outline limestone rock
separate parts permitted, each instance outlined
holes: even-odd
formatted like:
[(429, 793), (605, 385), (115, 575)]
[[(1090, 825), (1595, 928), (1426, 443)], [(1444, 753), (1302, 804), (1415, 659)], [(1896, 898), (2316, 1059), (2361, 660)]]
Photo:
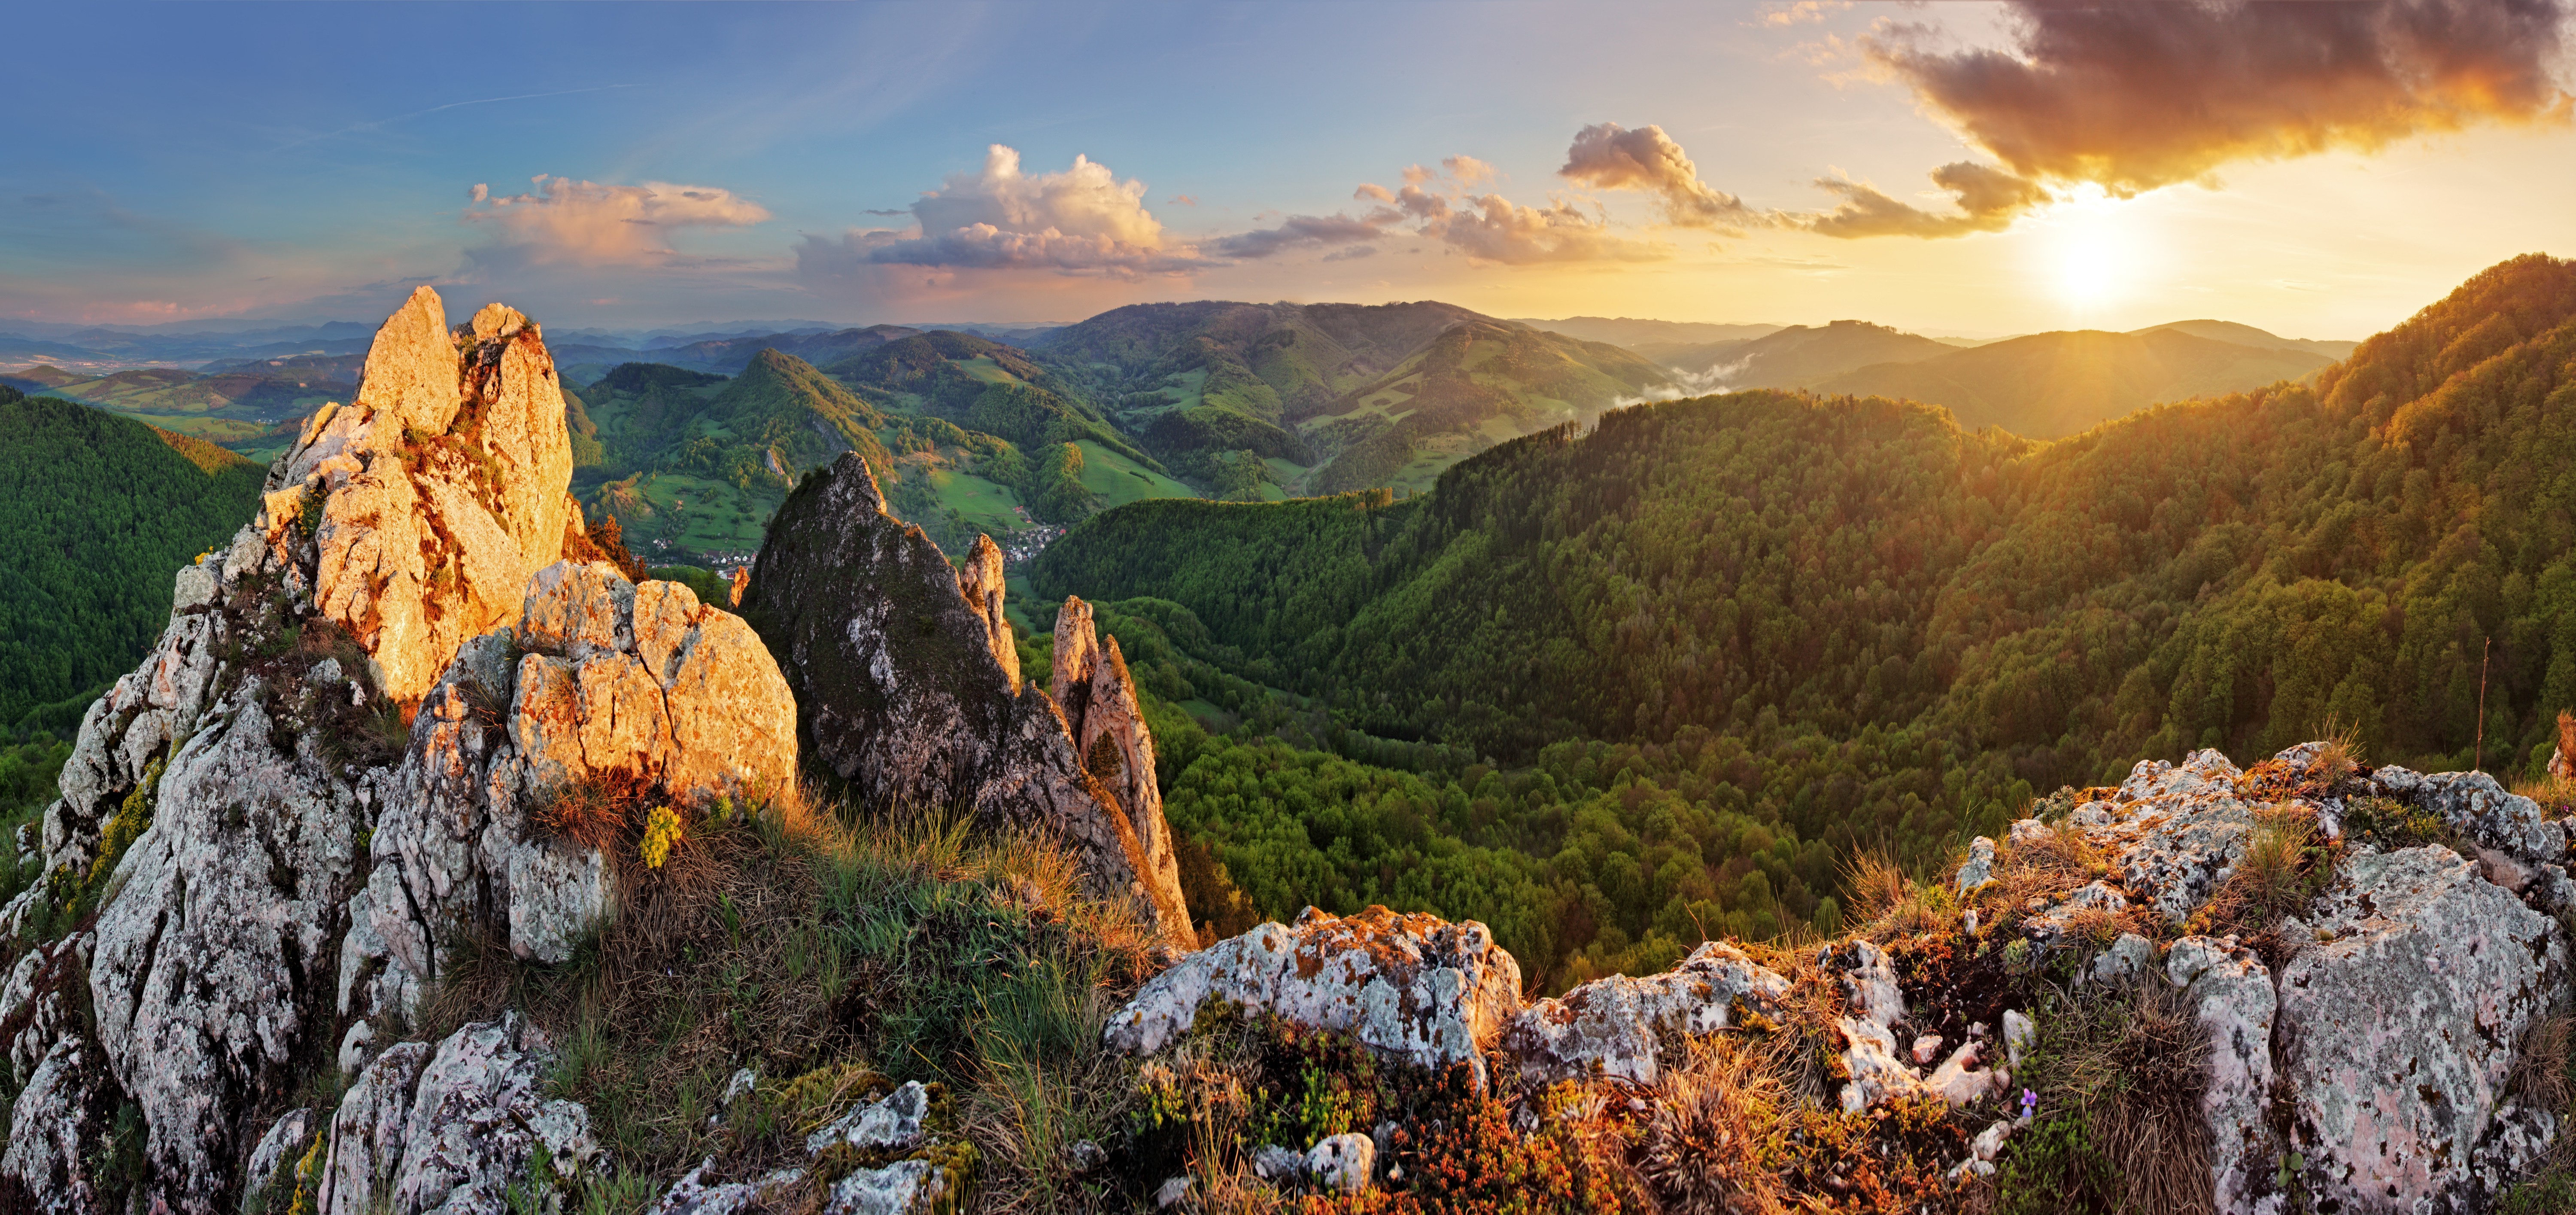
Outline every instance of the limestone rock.
[(515, 953), (541, 961), (562, 962), (615, 898), (609, 865), (595, 848), (550, 834), (531, 817), (565, 786), (584, 781), (623, 781), (656, 788), (685, 805), (776, 795), (796, 780), (795, 705), (776, 663), (739, 617), (699, 604), (686, 586), (654, 580), (634, 586), (606, 563), (561, 563), (532, 577), (518, 628), (470, 641), (422, 703), (404, 759), (385, 779), (388, 807), (377, 829), (367, 893), (356, 902), (340, 961), (342, 1010), (352, 1015), (408, 1010), (440, 973), (439, 943), (460, 931), (504, 928)]
[(1561, 997), (1538, 1000), (1517, 1016), (1499, 1042), (1500, 1050), (1516, 1059), (1523, 1075), (1544, 1083), (1599, 1074), (1651, 1086), (1661, 1074), (1661, 1044), (1668, 1038), (1708, 1034), (1737, 1024), (1737, 1004), (1766, 1017), (1776, 1017), (1791, 985), (1784, 977), (1758, 964), (1731, 943), (1711, 941), (1698, 946), (1675, 970), (1644, 978), (1612, 976), (1581, 985)]
[(107, 1141), (114, 1109), (104, 1063), (83, 1038), (66, 1036), (55, 1041), (13, 1103), (6, 1153), (0, 1155), (0, 1176), (15, 1181), (35, 1202), (35, 1210), (46, 1215), (86, 1215), (104, 1209), (98, 1187), (96, 1145)]
[(1996, 844), (1990, 837), (1980, 836), (1971, 841), (1969, 857), (1957, 873), (1955, 890), (1963, 895), (1975, 890), (1991, 879), (1996, 853)]
[(2227, 941), (2195, 936), (2182, 938), (2168, 951), (2165, 972), (2171, 983), (2183, 988), (2211, 1045), (2208, 1085), (2201, 1103), (2211, 1133), (2213, 1194), (2221, 1211), (2250, 1211), (2268, 1182), (2264, 1175), (2279, 1155), (2279, 1144), (2268, 1118), (2275, 1073), (2271, 1045), (2277, 1003), (2270, 973), (2258, 956)]
[(114, 1072), (152, 1129), (147, 1144), (154, 1199), (181, 1210), (208, 1210), (232, 1183), (235, 1111), (286, 1078), (307, 1035), (332, 1031), (326, 974), (343, 905), (356, 888), (356, 835), (365, 803), (361, 790), (321, 754), (318, 735), (307, 731), (291, 754), (281, 754), (273, 741), (272, 718), (251, 684), (216, 705), (210, 724), (181, 743), (152, 795), (153, 823), (132, 845), (115, 871), (116, 893), (100, 911), (89, 983), (98, 1034)]
[[(2407, 1210), (2432, 1201), (2483, 1203), (2473, 1161), (2518, 1122), (2507, 1082), (2528, 1028), (2547, 1013), (2567, 978), (2567, 951), (2551, 920), (2478, 877), (2476, 866), (2441, 847), (2422, 847), (2381, 854), (2366, 851), (2344, 862), (2310, 919), (2322, 940), (2287, 962), (2278, 978), (2279, 1068), (2291, 1093), (2294, 1142), (2308, 1164), (2302, 1179), (2312, 1197), (2339, 1199), (2349, 1211)], [(2508, 1171), (2525, 1163), (2508, 1145), (2502, 1163)]]
[(2382, 792), (2439, 815), (2459, 835), (2490, 855), (2484, 858), (2489, 880), (2526, 895), (2546, 911), (2576, 908), (2576, 883), (2571, 883), (2565, 867), (2569, 845), (2568, 823), (2548, 818), (2534, 800), (2507, 792), (2492, 776), (2478, 771), (2421, 775), (2393, 766), (2375, 770), (2371, 782)]
[(312, 570), (312, 594), (322, 614), (346, 627), (373, 656), (382, 690), (407, 704), (423, 696), (462, 641), (515, 621), (527, 577), (558, 559), (567, 527), (571, 460), (563, 400), (540, 331), (513, 312), (486, 308), (466, 335), (449, 334), (437, 296), (424, 287), (378, 332), (354, 403), (317, 413), (302, 439), (271, 470), (262, 532), (298, 552), (297, 566)]
[(1069, 596), (1056, 622), (1052, 687), (1078, 754), (1114, 800), (1132, 828), (1142, 859), (1141, 880), (1156, 902), (1159, 919), (1187, 924), (1188, 916), (1180, 894), (1178, 866), (1160, 798), (1152, 736), (1144, 721), (1141, 701), (1115, 638), (1097, 639), (1090, 605)]
[(1376, 1151), (1370, 1136), (1356, 1133), (1345, 1133), (1327, 1137), (1315, 1144), (1305, 1158), (1305, 1171), (1318, 1187), (1328, 1192), (1344, 1194), (1356, 1194), (1368, 1188), (1372, 1180)]
[(2252, 806), (2236, 797), (2237, 768), (2213, 749), (2193, 753), (2178, 768), (2157, 761), (2141, 762), (2119, 789), (2123, 800), (2110, 824), (2087, 832), (2098, 843), (2114, 849), (2124, 885), (2168, 921), (2179, 924), (2208, 899), (2241, 859), (2254, 831)]
[[(980, 823), (1049, 832), (1073, 850), (1091, 894), (1128, 901), (1175, 944), (1192, 939), (1155, 787), (1149, 739), (1117, 746), (1126, 800), (1092, 776), (1077, 745), (1077, 714), (1032, 687), (1015, 693), (996, 642), (1005, 640), (987, 567), (976, 565), (963, 581), (921, 529), (889, 517), (873, 476), (853, 452), (796, 488), (774, 518), (744, 601), (744, 612), (782, 657), (797, 694), (800, 730), (815, 754), (871, 808), (972, 805)], [(1123, 665), (1084, 684), (1081, 695), (1124, 678)], [(1102, 718), (1103, 733), (1115, 733), (1115, 708)]]
[(1520, 968), (1480, 922), (1456, 923), (1374, 907), (1342, 918), (1309, 908), (1293, 927), (1272, 922), (1190, 955), (1152, 979), (1111, 1020), (1106, 1039), (1115, 1050), (1151, 1054), (1185, 1034), (1202, 1003), (1218, 998), (1310, 1027), (1345, 1031), (1381, 1053), (1424, 1067), (1439, 1068), (1464, 1061), (1483, 1080), (1483, 1048), (1519, 1012)]
[(2149, 940), (2134, 933), (2123, 932), (2094, 960), (2084, 974), (2093, 983), (2106, 984), (2125, 980), (2147, 971), (2154, 961), (2154, 946)]
[(989, 535), (978, 533), (975, 547), (959, 573), (960, 589), (971, 610), (984, 622), (990, 647), (1002, 669), (1010, 692), (1017, 696), (1023, 684), (1015, 639), (1004, 608), (1007, 593), (1003, 554)]
[(550, 1047), (533, 1028), (512, 1015), (463, 1027), (432, 1049), (420, 1042), (390, 1048), (353, 1085), (333, 1120), (321, 1215), (381, 1211), (404, 1215), (433, 1211), (505, 1211), (509, 1186), (524, 1178), (535, 1150), (543, 1145), (561, 1177), (578, 1176), (599, 1155), (586, 1110), (575, 1102), (543, 1099), (543, 1075), (552, 1058)]
[(312, 1144), (320, 1126), (319, 1112), (308, 1107), (290, 1111), (273, 1123), (248, 1156), (242, 1174), (246, 1213), (253, 1195), (265, 1198), (264, 1208), (274, 1210), (295, 1184), (295, 1170)]
[(823, 1215), (917, 1215), (934, 1209), (949, 1187), (948, 1173), (928, 1161), (916, 1158), (899, 1161), (880, 1168), (854, 1170), (831, 1185), (822, 1207)]
[(2086, 912), (2117, 912), (2127, 909), (2130, 903), (2119, 887), (2097, 880), (2077, 889), (2062, 900), (2026, 921), (2023, 928), (2043, 940), (2053, 942), (2063, 938), (2078, 916)]
[(859, 1104), (807, 1138), (808, 1155), (817, 1155), (837, 1144), (864, 1151), (911, 1151), (922, 1145), (928, 1137), (929, 1100), (926, 1088), (916, 1080), (900, 1086), (885, 1097)]

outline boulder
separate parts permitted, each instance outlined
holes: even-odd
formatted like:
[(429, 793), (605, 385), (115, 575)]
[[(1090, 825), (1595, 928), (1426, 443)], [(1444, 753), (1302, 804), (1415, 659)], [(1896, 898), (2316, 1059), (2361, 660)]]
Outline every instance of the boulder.
[(836, 1165), (830, 1154), (836, 1150), (879, 1161), (936, 1146), (942, 1130), (932, 1125), (930, 1094), (920, 1082), (910, 1082), (881, 1097), (862, 1101), (806, 1139), (807, 1158), (829, 1181), (811, 1180), (806, 1167), (781, 1168), (751, 1181), (711, 1182), (705, 1177), (712, 1160), (682, 1178), (651, 1209), (653, 1215), (729, 1215), (733, 1212), (798, 1206), (797, 1197), (819, 1186), (821, 1215), (919, 1215), (934, 1210), (965, 1183), (950, 1167), (917, 1154), (869, 1168), (849, 1168), (847, 1155)]
[(2194, 936), (2179, 939), (2166, 954), (2165, 977), (2185, 992), (2210, 1043), (2209, 1081), (2201, 1103), (2211, 1135), (2213, 1195), (2221, 1212), (2250, 1211), (2269, 1184), (2267, 1174), (2281, 1153), (2269, 1116), (2274, 1080), (2272, 1035), (2277, 1003), (2270, 973), (2257, 955), (2228, 941)]
[(1581, 985), (1562, 997), (1537, 1000), (1512, 1020), (1498, 1047), (1517, 1061), (1522, 1075), (1542, 1083), (1604, 1075), (1651, 1086), (1661, 1074), (1661, 1052), (1666, 1041), (1712, 1033), (1741, 1023), (1738, 1009), (1776, 1019), (1790, 987), (1788, 980), (1757, 963), (1731, 943), (1711, 941), (1698, 946), (1676, 969), (1646, 978), (1612, 976)]
[(279, 1210), (297, 1184), (297, 1169), (306, 1157), (321, 1127), (319, 1111), (308, 1107), (289, 1111), (270, 1126), (245, 1161), (242, 1185), (245, 1215), (249, 1215), (255, 1199), (261, 1210)]
[(1958, 894), (1965, 895), (1977, 889), (1990, 880), (1996, 856), (1995, 840), (1980, 835), (1971, 841), (1969, 856), (1957, 873), (1955, 888)]
[(655, 791), (684, 806), (775, 795), (793, 787), (797, 771), (794, 700), (772, 657), (738, 616), (698, 603), (686, 585), (657, 581), (631, 585), (612, 565), (559, 563), (531, 578), (518, 627), (469, 642), (422, 704), (404, 760), (385, 779), (388, 806), (376, 831), (367, 891), (352, 905), (365, 930), (348, 933), (339, 960), (343, 1012), (410, 1011), (441, 967), (440, 943), (463, 931), (503, 935), (519, 957), (562, 962), (614, 900), (612, 866), (593, 844), (555, 835), (536, 821), (538, 812), (569, 785), (593, 781)]
[(2576, 909), (2576, 884), (2568, 877), (2569, 824), (2548, 817), (2534, 800), (2507, 792), (2493, 777), (2480, 771), (2422, 775), (2394, 765), (2372, 772), (2371, 782), (2381, 793), (2437, 815), (2464, 840), (2479, 848), (2488, 880), (2513, 890), (2546, 911)]
[(2444, 1201), (2482, 1207), (2548, 1137), (2533, 1135), (2508, 1086), (2528, 1029), (2549, 1013), (2567, 979), (2567, 951), (2554, 922), (2478, 876), (2477, 866), (2445, 848), (2427, 846), (2382, 854), (2365, 850), (2345, 861), (2308, 919), (2319, 941), (2299, 951), (2278, 973), (2278, 1068), (2287, 1089), (2294, 1146), (2306, 1163), (2301, 1180), (2314, 1199), (2339, 1201), (2348, 1212), (2413, 1210)]
[(2179, 767), (2159, 761), (2140, 762), (2120, 787), (2120, 802), (2105, 808), (2105, 823), (2085, 829), (2088, 840), (2110, 852), (2126, 890), (2171, 923), (2179, 924), (2204, 903), (2241, 860), (2254, 832), (2253, 807), (2236, 796), (2236, 783), (2241, 774), (2226, 757), (2211, 749), (2189, 755)]
[(1384, 1055), (1430, 1069), (1465, 1062), (1481, 1084), (1485, 1077), (1483, 1049), (1521, 1009), (1519, 965), (1479, 922), (1448, 923), (1434, 917), (1373, 907), (1346, 918), (1308, 908), (1293, 927), (1272, 922), (1188, 956), (1150, 980), (1111, 1020), (1105, 1038), (1115, 1050), (1150, 1055), (1185, 1035), (1203, 1002), (1221, 1000), (1313, 1028), (1345, 1031)]
[[(962, 578), (923, 531), (892, 517), (866, 463), (853, 451), (801, 483), (775, 515), (744, 599), (744, 613), (782, 658), (799, 707), (799, 730), (814, 754), (869, 808), (971, 806), (981, 824), (1048, 832), (1071, 848), (1090, 892), (1126, 902), (1175, 945), (1192, 941), (1152, 768), (1150, 740), (1139, 721), (1128, 731), (1119, 714), (1136, 700), (1122, 663), (1081, 665), (1079, 687), (1058, 685), (1059, 697), (1088, 704), (1096, 688), (1105, 707), (1088, 739), (1078, 733), (1091, 719), (1035, 688), (1019, 688), (1002, 655), (1015, 653), (999, 611), (997, 552), (981, 554)], [(1117, 761), (1110, 783), (1093, 777), (1081, 745), (1108, 736)]]
[(1330, 1193), (1356, 1194), (1368, 1188), (1372, 1180), (1376, 1151), (1370, 1136), (1356, 1133), (1344, 1133), (1324, 1138), (1315, 1144), (1304, 1159), (1305, 1173), (1319, 1189)]
[(435, 1046), (408, 1042), (388, 1050), (351, 1086), (332, 1122), (319, 1215), (410, 1214), (433, 1211), (506, 1211), (512, 1184), (525, 1184), (532, 1159), (542, 1147), (558, 1178), (578, 1177), (599, 1156), (586, 1109), (573, 1101), (544, 1099), (544, 1075), (553, 1054), (542, 1034), (513, 1014), (464, 1027)]

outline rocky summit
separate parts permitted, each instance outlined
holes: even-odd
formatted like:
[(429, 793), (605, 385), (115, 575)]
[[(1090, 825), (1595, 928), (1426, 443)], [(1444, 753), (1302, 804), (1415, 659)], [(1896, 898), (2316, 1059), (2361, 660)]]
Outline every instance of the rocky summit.
[(643, 569), (571, 502), (565, 405), (539, 325), (498, 303), (456, 326), (424, 288), (379, 330), (354, 399), (316, 411), (272, 468), (258, 516), (175, 578), (168, 622), (146, 659), (88, 708), (41, 827), (16, 842), (36, 880), (0, 910), (9, 950), (0, 995), (9, 1141), (0, 1158), (0, 1212), (888, 1212), (1034, 1207), (1417, 1210), (1465, 1193), (1460, 1209), (1987, 1210), (2014, 1177), (2076, 1177), (2070, 1209), (2376, 1213), (2531, 1209), (2513, 1188), (2564, 1156), (2576, 823), (2482, 774), (2367, 766), (2350, 739), (2303, 744), (2242, 768), (2214, 750), (2138, 763), (2117, 786), (2065, 789), (1921, 873), (1859, 858), (1844, 879), (1850, 915), (1825, 935), (1699, 940), (1547, 996), (1485, 924), (1378, 906), (1317, 910), (1200, 945), (1183, 888), (1231, 892), (1221, 864), (1165, 820), (1163, 779), (1205, 738), (1149, 726), (1148, 690), (1185, 686), (1146, 615), (1068, 597), (1024, 643), (999, 548), (984, 538), (958, 561), (898, 516), (856, 452), (801, 478), (721, 604)]

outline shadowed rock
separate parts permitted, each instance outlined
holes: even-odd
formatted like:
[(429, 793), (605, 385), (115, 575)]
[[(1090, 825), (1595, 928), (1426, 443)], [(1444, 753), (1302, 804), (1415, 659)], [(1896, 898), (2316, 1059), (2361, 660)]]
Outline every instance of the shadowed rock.
[[(963, 579), (923, 531), (890, 516), (872, 474), (856, 455), (848, 453), (798, 486), (775, 515), (744, 599), (744, 612), (778, 655), (798, 694), (799, 728), (809, 752), (870, 808), (967, 808), (984, 824), (1044, 830), (1071, 847), (1091, 892), (1127, 903), (1174, 944), (1192, 939), (1140, 719), (1121, 782), (1126, 798), (1091, 775), (1077, 746), (1077, 713), (1033, 687), (1021, 688), (1001, 657), (1012, 650), (1000, 613), (998, 551), (980, 555)], [(1074, 701), (1135, 704), (1120, 663), (1105, 678), (1091, 666), (1057, 689)], [(1100, 719), (1104, 730), (1131, 711), (1113, 708)]]

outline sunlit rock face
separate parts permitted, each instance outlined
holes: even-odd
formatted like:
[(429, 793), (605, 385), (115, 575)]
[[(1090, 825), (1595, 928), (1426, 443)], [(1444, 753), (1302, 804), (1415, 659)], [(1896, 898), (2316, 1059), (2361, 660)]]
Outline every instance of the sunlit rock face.
[(343, 1015), (408, 1014), (441, 973), (441, 945), (462, 933), (505, 940), (520, 957), (559, 963), (611, 906), (614, 870), (599, 841), (541, 821), (548, 804), (576, 785), (588, 785), (697, 809), (726, 797), (747, 803), (789, 794), (796, 780), (795, 702), (775, 661), (741, 618), (699, 602), (684, 584), (660, 581), (631, 584), (610, 564), (552, 565), (530, 580), (517, 627), (470, 641), (424, 701), (402, 763), (385, 777), (386, 805), (375, 834), (367, 888), (351, 902), (353, 926), (340, 951), (338, 987)]
[[(744, 612), (781, 656), (797, 695), (801, 735), (813, 755), (869, 810), (966, 806), (986, 825), (1041, 829), (1072, 848), (1088, 888), (1098, 896), (1127, 901), (1170, 942), (1192, 941), (1154, 772), (1151, 747), (1124, 664), (1100, 657), (1087, 608), (1072, 600), (1066, 611), (1081, 621), (1070, 634), (1060, 622), (1054, 694), (1017, 684), (1016, 655), (1001, 611), (999, 553), (979, 548), (962, 576), (920, 529), (891, 517), (872, 474), (856, 454), (847, 454), (797, 487), (774, 518), (743, 601)], [(1104, 739), (1117, 761), (1105, 780), (1082, 745)], [(1086, 655), (1068, 668), (1067, 647)]]
[[(16, 1081), (46, 1083), (17, 1105), (6, 1172), (35, 1194), (80, 1193), (86, 1173), (42, 1145), (84, 1141), (99, 1111), (130, 1102), (143, 1117), (144, 1208), (212, 1212), (237, 1189), (245, 1152), (260, 1136), (237, 1125), (248, 1110), (276, 1102), (347, 1027), (334, 982), (345, 939), (366, 934), (351, 906), (368, 881), (370, 834), (410, 788), (394, 780), (407, 711), (425, 700), (470, 638), (516, 622), (529, 578), (579, 533), (562, 399), (539, 327), (499, 304), (452, 329), (437, 294), (422, 288), (378, 331), (356, 400), (320, 409), (270, 471), (260, 511), (229, 545), (176, 575), (170, 622), (145, 660), (88, 710), (44, 825), (45, 880), (0, 913), (12, 931), (66, 897), (96, 916), (70, 967), (59, 948), (0, 995), (0, 1020), (24, 1027), (10, 1047), (28, 1058)], [(89, 1021), (64, 1015), (69, 982), (84, 982)]]

